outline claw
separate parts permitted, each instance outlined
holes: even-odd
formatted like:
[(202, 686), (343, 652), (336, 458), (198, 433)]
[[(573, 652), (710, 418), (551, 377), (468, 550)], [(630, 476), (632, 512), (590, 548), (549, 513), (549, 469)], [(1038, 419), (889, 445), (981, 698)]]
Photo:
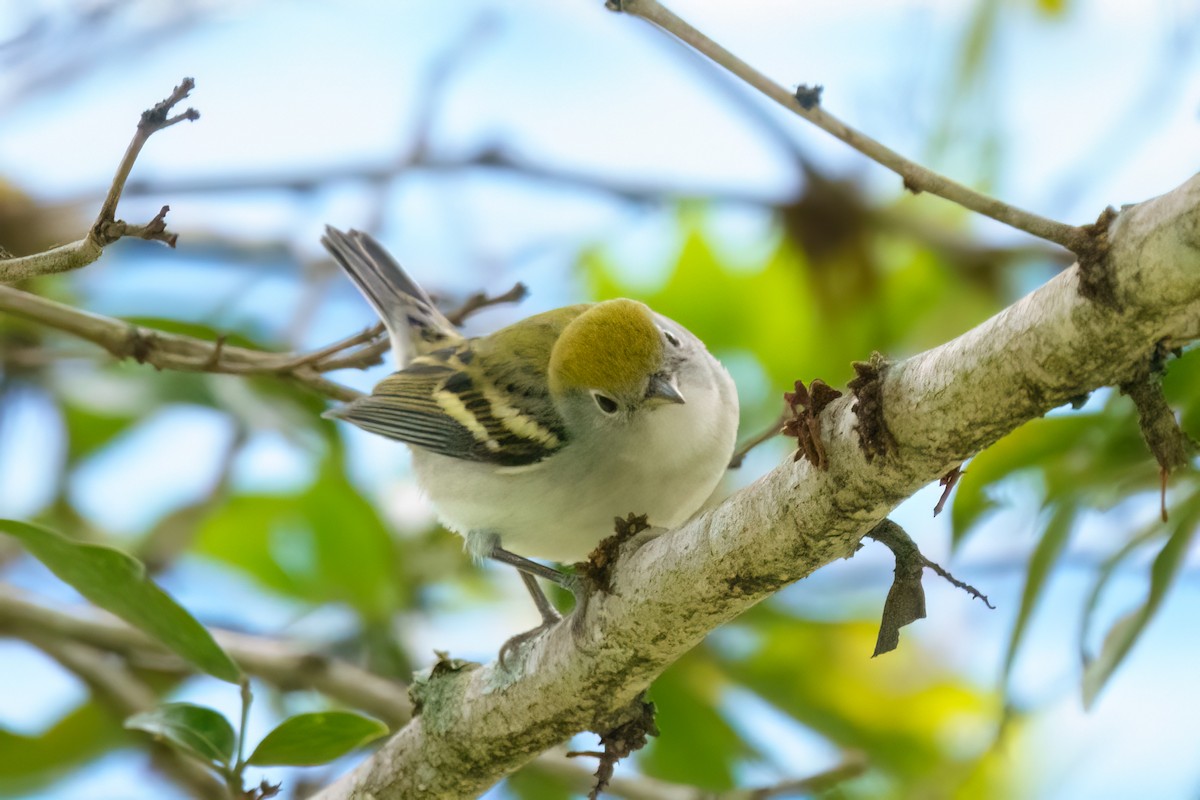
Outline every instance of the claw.
[(562, 618), (556, 619), (547, 619), (540, 625), (528, 631), (509, 638), (500, 648), (498, 659), (501, 669), (507, 669), (508, 658), (512, 655), (525, 643), (535, 639), (555, 626)]

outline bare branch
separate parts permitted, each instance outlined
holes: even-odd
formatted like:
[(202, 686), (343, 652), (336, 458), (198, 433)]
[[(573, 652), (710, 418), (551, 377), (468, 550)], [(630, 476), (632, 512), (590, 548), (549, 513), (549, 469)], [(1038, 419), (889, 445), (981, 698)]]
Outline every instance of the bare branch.
[(757, 434), (753, 436), (738, 447), (734, 452), (728, 465), (728, 469), (737, 469), (741, 467), (747, 455), (755, 448), (781, 434), (785, 423), (792, 417), (792, 410), (786, 407), (777, 419)]
[(104, 229), (116, 220), (116, 210), (126, 183), (138, 156), (147, 141), (154, 133), (184, 120), (193, 121), (199, 119), (199, 114), (193, 107), (173, 117), (167, 117), (171, 109), (188, 95), (195, 85), (193, 78), (184, 78), (168, 97), (151, 108), (143, 112), (135, 133), (115, 174), (90, 235), (100, 241), (104, 246), (120, 236), (108, 240), (110, 233)]
[(156, 132), (184, 120), (199, 119), (199, 113), (192, 108), (174, 116), (168, 116), (172, 108), (185, 98), (194, 86), (193, 78), (185, 78), (168, 97), (143, 113), (134, 135), (120, 163), (95, 221), (85, 238), (44, 252), (18, 258), (0, 259), (0, 283), (11, 283), (38, 275), (66, 272), (86, 266), (99, 258), (104, 247), (125, 236), (162, 241), (174, 248), (178, 235), (166, 231), (165, 216), (170, 207), (164, 206), (154, 218), (144, 225), (131, 225), (116, 218), (117, 207), (130, 173), (146, 141)]
[[(26, 641), (40, 649), (85, 683), (100, 702), (108, 706), (119, 719), (152, 709), (158, 702), (158, 696), (124, 667), (106, 659), (105, 654), (91, 647), (71, 641), (65, 641), (38, 633), (25, 636)], [(186, 789), (191, 795), (209, 800), (226, 800), (227, 796), (223, 785), (198, 763), (170, 748), (147, 738), (146, 743), (156, 765), (173, 780)]]
[(456, 309), (446, 314), (447, 319), (456, 326), (460, 326), (472, 315), (481, 310), (492, 306), (509, 303), (519, 303), (527, 297), (528, 289), (523, 283), (517, 282), (511, 289), (499, 295), (490, 296), (482, 292), (471, 295)]
[(129, 359), (161, 369), (246, 375), (255, 374), (274, 374), (291, 379), (327, 397), (347, 402), (361, 395), (358, 391), (322, 377), (310, 364), (294, 354), (274, 354), (226, 344), (223, 340), (211, 341), (155, 330), (85, 311), (7, 286), (0, 285), (0, 310), (44, 324), (98, 345), (119, 359)]
[(454, 173), (475, 169), (514, 174), (529, 181), (571, 190), (601, 193), (634, 203), (656, 203), (679, 199), (719, 200), (756, 205), (774, 205), (787, 199), (745, 190), (735, 185), (723, 186), (665, 188), (659, 184), (632, 177), (614, 177), (566, 167), (539, 164), (522, 155), (501, 147), (488, 147), (462, 157), (423, 155), (401, 163), (353, 164), (312, 170), (304, 174), (289, 172), (285, 174), (252, 176), (228, 175), (148, 182), (130, 182), (126, 193), (131, 196), (201, 194), (270, 190), (279, 190), (307, 193), (329, 184), (355, 181), (367, 184), (376, 184), (416, 172), (435, 173)]
[[(412, 706), (406, 693), (406, 687), (345, 662), (284, 641), (221, 630), (212, 630), (216, 640), (247, 673), (261, 678), (284, 690), (311, 688), (356, 708), (369, 712), (393, 726), (405, 724), (412, 716)], [(0, 631), (23, 638), (39, 635), (82, 644), (124, 656), (141, 667), (174, 672), (189, 672), (191, 668), (149, 637), (106, 612), (90, 609), (87, 614), (61, 611), (33, 602), (17, 590), (0, 584)]]
[[(272, 374), (295, 381), (326, 397), (346, 402), (362, 395), (358, 391), (324, 377), (322, 373), (340, 369), (363, 368), (379, 363), (388, 346), (380, 324), (308, 353), (270, 353), (227, 344), (223, 337), (213, 341), (147, 328), (82, 310), (11, 287), (0, 285), (0, 310), (44, 324), (98, 345), (119, 359), (131, 358), (159, 369), (241, 375)], [(449, 312), (448, 318), (457, 324), (481, 309), (508, 302), (518, 302), (528, 293), (525, 285), (518, 283), (506, 292), (492, 297), (482, 293), (470, 296), (457, 310)]]
[(1087, 391), (1128, 380), (1161, 340), (1196, 334), (1200, 317), (1200, 272), (1194, 269), (1200, 244), (1194, 234), (1200, 221), (1200, 176), (1171, 192), (1121, 212), (1109, 231), (1119, 313), (1079, 295), (1079, 266), (1068, 269), (1008, 308), (954, 340), (878, 371), (882, 403), (876, 411), (892, 436), (887, 454), (868, 460), (861, 447), (853, 395), (834, 400), (817, 418), (828, 469), (789, 460), (714, 508), (632, 550), (622, 549), (611, 572), (613, 592), (596, 594), (569, 624), (557, 625), (513, 654), (507, 664), (471, 665), (426, 676), (422, 712), (363, 763), (320, 793), (321, 800), (425, 793), (445, 797), (475, 797), (488, 786), (581, 730), (606, 730), (607, 715), (624, 706), (714, 628), (822, 566), (855, 553), (863, 537), (900, 502), (1020, 425)]
[[(360, 332), (326, 346), (298, 356), (287, 362), (287, 368), (292, 370), (305, 366), (312, 366), (317, 370), (323, 372), (352, 366), (362, 368), (379, 363), (382, 354), (386, 349), (386, 340), (379, 341), (386, 333), (386, 327), (380, 322)], [(367, 346), (349, 355), (343, 355), (345, 351), (354, 349), (363, 345)], [(332, 361), (335, 356), (341, 356), (336, 362)], [(328, 365), (335, 362), (337, 366)]]
[(812, 93), (806, 94), (803, 103), (796, 95), (768, 78), (696, 29), (655, 0), (608, 0), (608, 8), (628, 13), (646, 20), (688, 44), (773, 100), (900, 176), (906, 188), (914, 192), (924, 191), (937, 195), (983, 215), (1074, 251), (1088, 237), (1082, 229), (1040, 216), (977, 192), (904, 157), (825, 111), (819, 103), (812, 100)]

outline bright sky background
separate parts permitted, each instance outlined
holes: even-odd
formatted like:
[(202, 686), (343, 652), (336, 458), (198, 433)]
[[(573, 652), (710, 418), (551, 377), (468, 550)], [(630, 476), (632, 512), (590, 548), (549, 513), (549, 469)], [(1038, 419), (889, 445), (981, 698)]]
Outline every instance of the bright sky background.
[[(633, 181), (775, 198), (788, 194), (796, 179), (786, 153), (692, 67), (689, 55), (641, 22), (603, 11), (601, 0), (413, 2), (335, 4), (212, 2), (204, 20), (154, 43), (137, 32), (178, 12), (172, 3), (142, 2), (80, 51), (47, 53), (39, 64), (95, 64), (76, 80), (41, 91), (28, 71), (0, 69), (0, 175), (40, 198), (64, 200), (103, 192), (140, 112), (187, 74), (198, 80), (192, 99), (203, 118), (155, 136), (137, 164), (135, 179), (164, 181), (281, 174), (385, 163), (406, 151), (419, 87), (433, 59), (483, 18), (490, 28), (450, 83), (430, 135), (434, 154), (452, 159), (493, 143), (542, 164)], [(1136, 202), (1176, 186), (1200, 167), (1200, 2), (1071, 2), (1063, 20), (1048, 23), (1024, 3), (1001, 3), (992, 77), (963, 89), (961, 131), (992, 130), (1004, 148), (992, 166), (951, 145), (929, 164), (1016, 204), (1071, 222), (1091, 221), (1105, 205)], [(1044, 798), (1184, 797), (1200, 792), (1200, 694), (1194, 674), (1200, 653), (1194, 625), (1200, 592), (1193, 564), (1091, 715), (1080, 711), (1074, 635), (1088, 574), (1067, 568), (1053, 582), (1037, 619), (1016, 672), (1015, 696), (1046, 708), (1036, 721), (1031, 757), (1048, 775), (1040, 784)], [(972, 4), (960, 2), (676, 1), (676, 11), (783, 84), (823, 83), (825, 107), (903, 153), (929, 159), (930, 135), (943, 121)], [(434, 176), (411, 180), (387, 205), (384, 236), (419, 279), (449, 290), (504, 289), (517, 277), (535, 289), (519, 314), (556, 306), (575, 295), (568, 261), (581, 242), (603, 243), (654, 279), (677, 247), (660, 210), (631, 207), (590, 192), (561, 190), (552, 205), (522, 182), (499, 176)], [(316, 252), (323, 224), (360, 225), (371, 204), (357, 185), (347, 182), (299, 200), (284, 193), (179, 196), (168, 218), (185, 236), (176, 252), (125, 242), (81, 278), (87, 307), (111, 315), (195, 308), (188, 289), (202, 279), (228, 319), (259, 320), (302, 301), (288, 276)], [(142, 530), (167, 508), (201, 492), (230, 432), (216, 412), (186, 407), (149, 419), (120, 449), (90, 464), (71, 489), (90, 517), (112, 529)], [(960, 576), (982, 585), (1001, 609), (992, 614), (951, 588), (929, 584), (930, 618), (904, 635), (942, 643), (980, 683), (994, 682), (1020, 594), (1019, 569), (981, 571), (996, 562), (1019, 563), (1035, 539), (1030, 511), (999, 514), (953, 564)], [(37, 511), (59, 448), (36, 397), (9, 412), (0, 442), (0, 515), (22, 516)], [(35, 731), (82, 691), (31, 650), (0, 641), (0, 724)], [(514, 581), (511, 605), (412, 630), (413, 652), (447, 649), (463, 657), (488, 658), (529, 610)], [(866, 552), (788, 589), (779, 601), (813, 607), (835, 587), (860, 608), (881, 602), (890, 568), (886, 554)], [(295, 257), (280, 257), (248, 291), (188, 244), (206, 234), (289, 241)], [(398, 523), (427, 514), (411, 491), (398, 496), (406, 457), (386, 442), (355, 435), (356, 476), (378, 494)], [(267, 429), (238, 464), (239, 485), (268, 488), (309, 479), (293, 443)], [(894, 194), (898, 179), (798, 121), (784, 121), (793, 139), (829, 172), (855, 174), (883, 198)], [(121, 752), (54, 793), (56, 800), (174, 796), (163, 785), (128, 786)], [(192, 565), (171, 576), (170, 588), (207, 619), (228, 618), (252, 589), (225, 578), (218, 600), (205, 567)], [(368, 311), (347, 285), (331, 285), (303, 344), (322, 343), (367, 324)], [(754, 208), (734, 204), (713, 214), (722, 245), (752, 258), (763, 251), (766, 217)], [(927, 519), (937, 491), (925, 490), (896, 513), (934, 558), (946, 555), (946, 528)], [(1077, 561), (1088, 560), (1087, 542), (1110, 541), (1147, 509), (1119, 509), (1081, 536)], [(1113, 616), (1145, 590), (1141, 572), (1129, 570), (1108, 598)], [(21, 30), (33, 6), (0, 4), (0, 41)], [(771, 739), (783, 762), (812, 753), (811, 743), (782, 734)], [(205, 684), (193, 696), (232, 713), (235, 697)], [(123, 203), (121, 214), (132, 221), (154, 215), (160, 200)], [(743, 470), (746, 479), (770, 467), (781, 452), (764, 450)], [(89, 49), (125, 35), (130, 45), (98, 61)], [(290, 620), (291, 608), (264, 609), (264, 631)], [(1014, 237), (993, 223), (977, 222), (983, 236)], [(481, 315), (475, 325), (499, 325), (508, 310)], [(366, 387), (378, 373), (345, 378)], [(336, 614), (304, 624), (336, 626)]]

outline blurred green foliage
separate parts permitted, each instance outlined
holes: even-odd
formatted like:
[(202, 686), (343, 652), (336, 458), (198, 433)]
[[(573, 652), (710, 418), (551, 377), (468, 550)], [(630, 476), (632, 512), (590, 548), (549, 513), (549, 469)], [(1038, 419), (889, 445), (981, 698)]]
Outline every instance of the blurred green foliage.
[(129, 745), (133, 736), (122, 728), (121, 720), (97, 701), (86, 701), (75, 707), (37, 734), (20, 734), (0, 729), (0, 796), (17, 798), (34, 796), (37, 792), (75, 770), (117, 748)]
[(273, 590), (309, 603), (348, 603), (368, 622), (384, 619), (398, 608), (402, 590), (397, 581), (398, 556), (395, 544), (371, 504), (348, 482), (336, 459), (327, 459), (316, 481), (302, 493), (274, 495), (235, 494), (218, 505), (199, 525), (194, 551), (237, 568)]
[[(1105, 510), (1137, 498), (1150, 507), (1162, 487), (1161, 472), (1140, 433), (1136, 409), (1129, 398), (1108, 389), (1099, 410), (1057, 414), (1029, 422), (975, 458), (970, 463), (959, 484), (952, 509), (953, 539), (959, 545), (997, 505), (1001, 487), (1012, 478), (1037, 485), (1045, 520), (1037, 543), (1030, 556), (1020, 610), (1009, 643), (1005, 663), (1006, 678), (1047, 581), (1066, 549), (1072, 532), (1085, 512)], [(1079, 646), (1085, 665), (1083, 692), (1089, 706), (1146, 625), (1173, 582), (1197, 526), (1196, 510), (1200, 503), (1200, 477), (1194, 469), (1182, 469), (1171, 474), (1164, 505), (1172, 518), (1165, 522), (1155, 519), (1113, 546), (1109, 556), (1097, 572), (1090, 596), (1084, 605)], [(1150, 594), (1147, 603), (1114, 623), (1096, 655), (1089, 637), (1098, 603), (1116, 568), (1136, 551), (1159, 548), (1150, 573)], [(1160, 381), (1167, 400), (1177, 413), (1183, 433), (1193, 441), (1200, 439), (1200, 350), (1193, 349), (1165, 362), (1165, 373), (1152, 378)]]

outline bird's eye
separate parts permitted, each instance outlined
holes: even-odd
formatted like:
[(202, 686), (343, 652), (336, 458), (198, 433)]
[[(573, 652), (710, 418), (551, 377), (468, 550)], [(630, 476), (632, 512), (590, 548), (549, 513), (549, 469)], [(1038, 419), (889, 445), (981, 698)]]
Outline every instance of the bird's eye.
[(677, 336), (676, 336), (671, 332), (665, 329), (663, 329), (664, 336), (671, 345), (675, 347), (680, 347), (681, 343)]
[(600, 410), (604, 413), (610, 415), (616, 413), (618, 409), (618, 405), (616, 401), (610, 397), (599, 392), (592, 392), (593, 398)]

